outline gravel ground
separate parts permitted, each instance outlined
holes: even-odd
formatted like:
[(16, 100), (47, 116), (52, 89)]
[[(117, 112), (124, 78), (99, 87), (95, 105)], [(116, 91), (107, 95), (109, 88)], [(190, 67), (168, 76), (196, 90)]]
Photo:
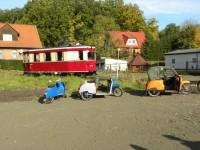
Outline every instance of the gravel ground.
[(0, 150), (56, 150), (142, 150), (200, 150), (200, 94), (181, 95), (177, 94), (168, 94), (153, 98), (147, 96), (143, 96), (143, 91), (133, 90), (129, 89), (129, 93), (125, 93), (122, 97), (118, 98), (111, 96), (104, 98), (95, 98), (89, 101), (85, 102), (78, 99), (74, 99), (69, 97), (65, 99), (61, 98), (50, 104), (40, 104), (38, 100), (44, 90), (34, 90), (0, 91), (0, 134)]

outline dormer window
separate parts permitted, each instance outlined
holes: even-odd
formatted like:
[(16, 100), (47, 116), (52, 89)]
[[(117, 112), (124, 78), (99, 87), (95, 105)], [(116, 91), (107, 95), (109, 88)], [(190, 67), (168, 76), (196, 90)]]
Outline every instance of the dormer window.
[(4, 26), (0, 28), (0, 41), (6, 41), (4, 42), (11, 41), (9, 42), (14, 41), (18, 41), (19, 36), (20, 36), (18, 32), (10, 25), (9, 24), (5, 24)]
[(3, 34), (3, 41), (13, 41), (13, 37), (12, 34)]
[(137, 40), (135, 39), (129, 38), (127, 41), (126, 45), (129, 46), (138, 46)]

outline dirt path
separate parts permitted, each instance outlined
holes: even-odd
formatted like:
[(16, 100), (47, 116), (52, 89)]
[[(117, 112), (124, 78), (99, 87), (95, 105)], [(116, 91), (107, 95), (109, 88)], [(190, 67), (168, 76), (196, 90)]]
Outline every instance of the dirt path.
[[(5, 150), (33, 150), (37, 149), (54, 150), (116, 150), (146, 150), (144, 149), (153, 150), (200, 150), (200, 94), (182, 95), (165, 95), (154, 98), (143, 96), (136, 96), (136, 91), (131, 94), (126, 93), (123, 97), (119, 98), (112, 97), (102, 98), (96, 98), (90, 101), (86, 102), (69, 98), (55, 101), (51, 104), (45, 105), (39, 104), (36, 97), (30, 97), (27, 91), (26, 99), (22, 99), (22, 101), (6, 102), (0, 103), (0, 149)], [(37, 95), (40, 95), (40, 89)]]
[(44, 91), (44, 89), (36, 89), (32, 90), (26, 89), (19, 89), (17, 90), (0, 90), (0, 102), (6, 102), (21, 101), (29, 101), (34, 100), (42, 96)]

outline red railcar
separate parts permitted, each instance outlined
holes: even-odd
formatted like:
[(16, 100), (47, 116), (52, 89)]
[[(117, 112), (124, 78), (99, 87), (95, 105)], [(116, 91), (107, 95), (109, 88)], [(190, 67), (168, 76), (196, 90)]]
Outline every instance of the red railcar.
[(96, 49), (95, 47), (87, 46), (76, 46), (74, 47), (65, 47), (53, 48), (41, 49), (27, 50), (23, 52), (24, 70), (25, 73), (95, 73), (96, 71)]

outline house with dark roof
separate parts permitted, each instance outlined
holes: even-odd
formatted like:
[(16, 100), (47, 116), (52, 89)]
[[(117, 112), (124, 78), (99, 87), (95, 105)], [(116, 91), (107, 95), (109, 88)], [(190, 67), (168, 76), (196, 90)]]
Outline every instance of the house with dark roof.
[(166, 53), (165, 56), (165, 65), (168, 66), (172, 67), (176, 69), (186, 69), (184, 70), (192, 69), (190, 70), (195, 69), (200, 69), (200, 48), (195, 48), (197, 49), (185, 49), (177, 50), (170, 52)]
[(139, 54), (134, 57), (133, 58), (128, 64), (129, 70), (129, 71), (134, 72), (139, 72), (146, 71), (148, 69), (148, 65), (149, 65), (145, 59)]
[(141, 54), (141, 50), (145, 41), (145, 36), (144, 32), (126, 32), (114, 31), (110, 31), (109, 33), (108, 31), (109, 38), (111, 42), (114, 46), (115, 48), (120, 50), (122, 52), (127, 52), (131, 55)]
[(35, 25), (14, 24), (3, 23), (0, 23), (0, 59), (11, 60), (22, 60), (22, 51), (25, 49), (29, 49), (42, 48), (42, 43), (41, 43), (39, 35), (37, 29)]

